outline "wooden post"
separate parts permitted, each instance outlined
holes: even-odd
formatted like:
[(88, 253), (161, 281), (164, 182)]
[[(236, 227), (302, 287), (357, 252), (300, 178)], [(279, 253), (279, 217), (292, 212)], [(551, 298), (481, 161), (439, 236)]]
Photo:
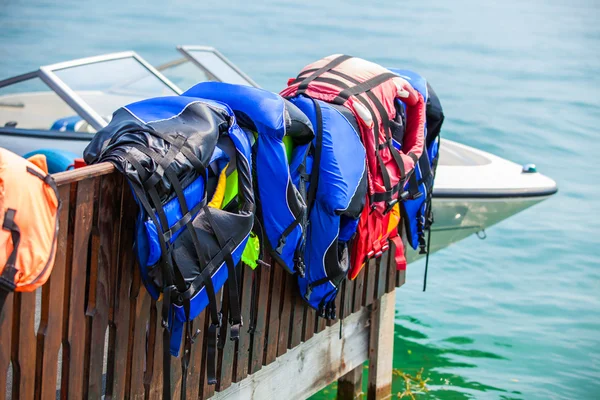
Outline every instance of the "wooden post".
[(361, 396), (362, 392), (363, 365), (360, 365), (349, 372), (343, 376), (338, 380), (337, 399), (340, 400), (352, 400), (357, 399)]
[(367, 397), (369, 400), (384, 399), (391, 397), (392, 371), (394, 337), (394, 323), (395, 291), (385, 294), (375, 302), (373, 303), (371, 311), (371, 320), (369, 346), (369, 366), (368, 389)]

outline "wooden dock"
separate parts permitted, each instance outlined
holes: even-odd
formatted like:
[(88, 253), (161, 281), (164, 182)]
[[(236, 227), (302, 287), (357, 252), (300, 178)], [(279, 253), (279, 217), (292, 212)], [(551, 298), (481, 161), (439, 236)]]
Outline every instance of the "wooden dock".
[[(0, 398), (31, 399), (160, 399), (162, 395), (162, 348), (159, 303), (153, 300), (143, 287), (133, 251), (133, 240), (137, 208), (126, 182), (109, 164), (99, 164), (55, 175), (62, 201), (57, 256), (51, 278), (38, 292), (10, 294), (0, 315)], [(380, 259), (372, 261), (354, 281), (345, 281), (337, 298), (337, 320), (330, 321), (317, 317), (298, 295), (294, 278), (277, 265), (252, 269), (241, 265), (240, 298), (244, 323), (238, 343), (228, 340), (218, 354), (218, 385), (206, 385), (206, 342), (203, 336), (209, 322), (204, 312), (192, 324), (201, 332), (193, 344), (187, 380), (187, 394), (189, 399), (304, 399), (338, 379), (338, 399), (354, 399), (362, 390), (363, 363), (369, 360), (368, 399), (389, 398), (391, 391), (394, 320), (394, 289), (404, 284), (404, 271), (398, 271), (386, 253)], [(179, 398), (182, 371), (180, 359), (172, 357), (172, 394)], [(228, 309), (225, 295), (222, 307), (226, 322)], [(228, 327), (225, 323), (221, 334), (226, 334)]]

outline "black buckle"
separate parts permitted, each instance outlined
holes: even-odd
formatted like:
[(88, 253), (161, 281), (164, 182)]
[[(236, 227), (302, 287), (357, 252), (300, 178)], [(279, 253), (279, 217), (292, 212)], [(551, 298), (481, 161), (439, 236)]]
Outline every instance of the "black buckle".
[(240, 329), (243, 325), (243, 320), (240, 316), (240, 320), (239, 323), (235, 323), (231, 318), (230, 321), (230, 340), (233, 341), (237, 341), (239, 338), (240, 333)]
[(281, 255), (284, 247), (286, 243), (286, 237), (282, 235), (279, 240), (277, 248), (275, 250), (277, 254)]
[(388, 214), (398, 202), (398, 199), (394, 199), (386, 203), (386, 208), (384, 212), (384, 215)]

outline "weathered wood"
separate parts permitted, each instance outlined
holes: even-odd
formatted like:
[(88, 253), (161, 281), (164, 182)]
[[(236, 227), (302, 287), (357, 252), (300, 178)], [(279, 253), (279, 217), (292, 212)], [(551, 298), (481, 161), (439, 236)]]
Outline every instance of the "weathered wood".
[(362, 395), (363, 369), (363, 365), (360, 365), (347, 373), (338, 379), (337, 396), (337, 400), (352, 400), (359, 399)]
[(69, 184), (85, 180), (91, 181), (93, 178), (109, 174), (115, 171), (115, 168), (113, 164), (106, 162), (88, 166), (84, 168), (79, 168), (63, 172), (56, 173), (52, 175), (55, 181), (58, 186)]
[[(208, 384), (207, 373), (208, 356), (207, 347), (207, 340), (204, 340), (203, 347), (202, 370), (201, 376), (202, 376), (200, 389), (201, 387), (200, 399), (207, 399), (213, 396), (215, 392), (217, 385), (212, 384)], [(205, 332), (207, 332), (211, 322), (210, 312), (207, 310), (205, 321)], [(221, 292), (217, 293), (216, 300), (216, 306), (218, 310), (221, 306), (222, 300)], [(220, 360), (219, 354), (218, 353), (216, 359), (217, 367)], [(219, 373), (218, 368), (216, 372), (217, 374), (217, 381), (219, 378)], [(227, 319), (223, 318), (224, 326)], [(226, 336), (223, 340), (227, 340)]]
[(109, 301), (111, 285), (109, 274), (112, 269), (116, 268), (116, 257), (118, 245), (118, 231), (120, 227), (119, 220), (115, 221), (112, 213), (120, 207), (122, 182), (115, 174), (101, 177), (100, 182), (97, 216), (97, 226), (92, 228), (92, 254), (89, 267), (89, 283), (88, 299), (86, 309), (86, 315), (90, 329), (89, 340), (89, 352), (87, 365), (89, 365), (89, 386), (86, 398), (101, 398), (103, 389), (103, 370), (106, 332), (108, 327)]
[(386, 279), (387, 282), (386, 287), (386, 293), (392, 292), (396, 287), (396, 274), (395, 249), (396, 251), (394, 242), (390, 242), (390, 248), (388, 252), (387, 278)]
[(365, 268), (363, 268), (354, 279), (354, 295), (353, 312), (359, 311), (362, 306), (362, 302), (364, 289), (364, 284)]
[(342, 301), (343, 306), (341, 311), (340, 318), (345, 318), (349, 316), (352, 312), (353, 299), (354, 287), (354, 281), (349, 281), (351, 280), (345, 279), (343, 286), (343, 303)]
[[(258, 297), (254, 302), (255, 308), (253, 309), (254, 321), (250, 321), (250, 333), (252, 337), (252, 344), (250, 356), (250, 366), (249, 373), (252, 374), (261, 369), (266, 348), (265, 342), (267, 331), (267, 323), (270, 281), (271, 279), (271, 268), (264, 266), (259, 266), (255, 273), (255, 283), (258, 287), (254, 294)], [(271, 260), (265, 260), (267, 263)]]
[(363, 298), (362, 302), (363, 306), (368, 306), (372, 304), (374, 299), (374, 293), (376, 284), (377, 274), (376, 276), (377, 268), (377, 259), (371, 259), (365, 267), (365, 280), (364, 287)]
[(292, 291), (292, 315), (291, 320), (289, 344), (288, 348), (293, 348), (300, 344), (302, 340), (304, 315), (305, 311), (306, 304), (300, 295), (297, 286), (296, 280), (294, 277), (293, 282)]
[[(181, 362), (182, 356), (184, 349), (184, 344), (187, 339), (185, 333), (182, 336), (181, 341), (179, 345), (180, 352), (178, 357), (170, 357), (171, 369), (171, 395), (173, 399), (179, 399), (181, 396), (182, 370), (182, 366)], [(161, 345), (160, 350), (161, 348), (160, 356), (162, 359), (162, 351), (163, 347)], [(184, 324), (184, 329), (186, 328)]]
[(315, 333), (316, 311), (310, 306), (306, 305), (304, 310), (303, 331), (302, 341), (305, 342), (313, 337)]
[(267, 330), (266, 348), (264, 361), (264, 365), (268, 365), (276, 359), (277, 355), (279, 329), (281, 297), (283, 285), (284, 287), (285, 272), (281, 266), (273, 263), (271, 266), (272, 274), (271, 285), (269, 293), (268, 317)]
[(257, 273), (248, 266), (241, 263), (238, 268), (242, 270), (242, 274), (240, 298), (241, 304), (240, 303), (243, 325), (240, 330), (240, 336), (236, 346), (236, 350), (234, 360), (233, 382), (239, 382), (248, 375), (250, 350), (252, 337), (249, 329), (252, 324), (253, 315), (252, 314), (254, 289), (254, 280), (258, 278)]
[(320, 317), (317, 316), (316, 322), (315, 333), (319, 333), (323, 331), (327, 326), (327, 319)]
[(229, 299), (227, 286), (225, 285), (221, 290), (222, 294), (223, 304), (222, 310), (223, 316), (223, 322), (220, 333), (220, 339), (224, 347), (218, 351), (218, 357), (217, 381), (216, 391), (222, 391), (231, 385), (233, 376), (233, 365), (236, 342), (232, 341), (230, 336), (229, 313), (230, 313), (229, 306), (230, 299)]
[(382, 297), (386, 292), (387, 276), (388, 272), (389, 258), (390, 255), (389, 252), (385, 252), (376, 262), (376, 282), (374, 293), (375, 299)]
[(284, 282), (284, 286), (282, 296), (282, 305), (280, 314), (279, 329), (279, 334), (277, 352), (278, 357), (284, 354), (287, 352), (292, 325), (292, 308), (294, 300), (293, 291), (296, 283), (293, 275), (289, 274), (286, 274)]
[[(13, 293), (9, 293), (6, 298), (4, 306), (0, 311), (0, 399), (4, 400), (7, 390), (12, 393), (14, 391), (14, 387), (8, 388), (7, 376), (11, 361), (12, 328), (13, 305), (14, 295)], [(14, 384), (14, 379), (12, 383)]]
[[(151, 302), (148, 338), (148, 358), (146, 364), (148, 369), (145, 372), (144, 379), (145, 395), (146, 399), (157, 400), (161, 399), (163, 395), (163, 355), (162, 348), (163, 329), (161, 323), (160, 312), (161, 314), (162, 301), (158, 301), (152, 300)], [(197, 393), (198, 388), (195, 389)]]
[(371, 400), (387, 398), (391, 396), (392, 372), (393, 351), (394, 343), (394, 319), (395, 297), (393, 292), (385, 295), (376, 301), (371, 307), (371, 322), (369, 344), (369, 366), (368, 389), (368, 399)]
[(73, 250), (72, 262), (65, 281), (68, 304), (68, 311), (64, 314), (68, 316), (67, 337), (63, 339), (63, 357), (61, 381), (62, 391), (61, 395), (70, 398), (80, 398), (84, 396), (84, 390), (88, 383), (84, 381), (84, 368), (86, 329), (85, 307), (86, 274), (89, 244), (92, 222), (94, 199), (94, 180), (83, 180), (77, 184), (74, 221)]
[[(63, 186), (58, 189), (62, 205), (59, 215), (59, 227), (56, 254), (53, 269), (47, 282), (42, 288), (42, 302), (40, 324), (37, 335), (36, 395), (36, 399), (43, 399), (56, 397), (56, 390), (58, 363), (58, 355), (61, 343), (63, 327), (63, 310), (66, 266), (72, 255), (72, 241), (68, 240), (69, 226), (70, 186)], [(2, 383), (0, 379), (0, 387), (4, 387)], [(0, 326), (0, 335), (3, 330)], [(0, 367), (0, 376), (3, 373)]]
[[(187, 385), (187, 396), (191, 399), (196, 399), (199, 397), (201, 380), (202, 366), (202, 345), (204, 338), (204, 327), (205, 317), (207, 313), (206, 309), (192, 322), (192, 333), (197, 335), (192, 345), (190, 361), (190, 365), (188, 370)], [(154, 356), (160, 358), (160, 352), (156, 355)], [(160, 377), (162, 380), (162, 372)]]
[(130, 326), (130, 320), (133, 316), (131, 311), (130, 292), (132, 288), (134, 269), (133, 239), (135, 228), (135, 219), (130, 217), (136, 214), (137, 207), (128, 188), (122, 190), (120, 219), (122, 220), (119, 235), (118, 268), (111, 272), (114, 282), (111, 294), (112, 298), (111, 302), (112, 306), (111, 315), (109, 322), (109, 340), (106, 381), (106, 399), (123, 399), (127, 390), (127, 379), (130, 374), (127, 370), (128, 362), (128, 353)]
[(13, 370), (13, 386), (14, 390), (12, 394), (13, 398), (20, 399), (34, 399), (36, 362), (36, 344), (34, 328), (36, 307), (36, 292), (27, 292), (25, 293), (16, 293), (14, 297), (13, 332), (13, 350), (12, 354)]
[(307, 398), (341, 376), (358, 367), (367, 359), (368, 353), (369, 321), (369, 313), (366, 308), (360, 312), (352, 315), (344, 322), (343, 337), (339, 340), (339, 327), (337, 323), (312, 339), (290, 350), (275, 361), (239, 383), (234, 384), (226, 390), (217, 394), (213, 399), (298, 399)]
[(130, 303), (132, 310), (130, 324), (130, 332), (128, 348), (128, 366), (127, 371), (129, 375), (127, 379), (129, 386), (127, 391), (130, 399), (141, 399), (145, 397), (144, 378), (143, 370), (144, 372), (146, 364), (146, 335), (150, 317), (151, 298), (145, 289), (141, 285), (141, 280), (138, 269), (136, 267), (130, 297)]

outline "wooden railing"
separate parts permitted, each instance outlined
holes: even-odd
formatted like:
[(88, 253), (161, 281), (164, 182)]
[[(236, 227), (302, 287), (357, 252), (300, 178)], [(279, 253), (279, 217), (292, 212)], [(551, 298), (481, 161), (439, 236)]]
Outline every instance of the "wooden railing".
[[(159, 304), (151, 298), (142, 285), (133, 250), (133, 241), (137, 209), (125, 180), (107, 163), (55, 175), (62, 203), (57, 255), (53, 271), (47, 283), (38, 292), (10, 294), (0, 315), (0, 398), (39, 399), (133, 398), (156, 399), (161, 398), (163, 380)], [(188, 397), (205, 399), (214, 396), (244, 398), (249, 392), (255, 397), (280, 395), (284, 398), (299, 398), (308, 396), (346, 373), (340, 392), (348, 391), (348, 381), (358, 390), (357, 380), (362, 376), (362, 364), (371, 354), (372, 362), (382, 362), (381, 345), (390, 346), (390, 342), (380, 343), (378, 327), (393, 324), (393, 299), (390, 294), (392, 319), (373, 323), (383, 316), (381, 298), (405, 281), (403, 271), (397, 271), (386, 255), (369, 264), (354, 281), (345, 281), (337, 300), (338, 318), (344, 319), (343, 330), (339, 322), (318, 318), (298, 295), (294, 278), (277, 265), (252, 269), (243, 265), (240, 284), (241, 302), (244, 325), (238, 342), (227, 341), (218, 354), (218, 385), (206, 385), (206, 343), (203, 336), (209, 322), (204, 312), (193, 323), (193, 329), (201, 332), (193, 344), (187, 382)], [(391, 374), (391, 358), (389, 367), (371, 368), (370, 397), (375, 397), (383, 379), (376, 374)], [(180, 359), (172, 358), (172, 393), (179, 398), (181, 379)], [(293, 382), (267, 382), (281, 378), (286, 368), (291, 369)], [(226, 322), (228, 310), (226, 296), (221, 304)], [(327, 351), (328, 360), (321, 359)]]

